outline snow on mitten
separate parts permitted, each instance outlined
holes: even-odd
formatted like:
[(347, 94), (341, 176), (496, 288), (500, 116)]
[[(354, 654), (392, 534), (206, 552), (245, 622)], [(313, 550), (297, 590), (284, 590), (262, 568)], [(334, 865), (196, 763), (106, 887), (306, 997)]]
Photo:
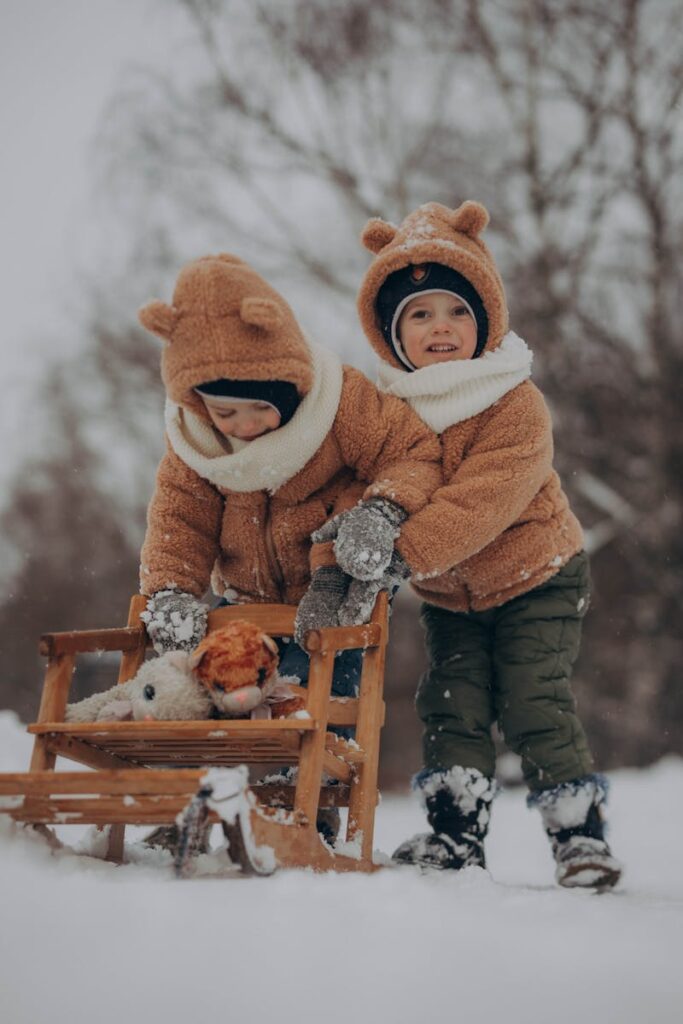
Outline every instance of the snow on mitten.
[(339, 609), (339, 625), (344, 626), (351, 626), (365, 624), (370, 620), (377, 595), (381, 590), (387, 590), (390, 595), (399, 587), (402, 582), (410, 577), (411, 570), (398, 552), (394, 551), (390, 564), (380, 579), (368, 581), (353, 579), (350, 584), (347, 594)]
[(139, 617), (145, 622), (148, 634), (157, 653), (162, 654), (177, 650), (191, 651), (204, 637), (207, 627), (208, 606), (200, 602), (191, 594), (171, 589), (156, 592), (147, 602), (146, 610)]
[(341, 515), (334, 545), (335, 555), (339, 566), (348, 574), (359, 580), (380, 580), (390, 564), (394, 550), (394, 543), (400, 532), (400, 527), (408, 515), (399, 505), (382, 498), (372, 498), (367, 501), (362, 501), (352, 509)]
[(313, 573), (309, 587), (300, 602), (296, 613), (294, 639), (302, 647), (308, 630), (339, 626), (338, 609), (348, 590), (350, 579), (338, 566), (325, 566), (317, 569)]

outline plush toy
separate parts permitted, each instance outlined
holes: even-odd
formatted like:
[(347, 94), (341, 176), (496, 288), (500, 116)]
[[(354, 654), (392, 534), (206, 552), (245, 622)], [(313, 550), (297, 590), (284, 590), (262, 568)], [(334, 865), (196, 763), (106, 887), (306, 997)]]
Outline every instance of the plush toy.
[(141, 720), (201, 720), (213, 717), (287, 717), (304, 712), (306, 700), (278, 675), (278, 653), (275, 641), (251, 623), (239, 620), (209, 634), (192, 652), (174, 651), (144, 663), (134, 679), (66, 707), (65, 721), (70, 722)]

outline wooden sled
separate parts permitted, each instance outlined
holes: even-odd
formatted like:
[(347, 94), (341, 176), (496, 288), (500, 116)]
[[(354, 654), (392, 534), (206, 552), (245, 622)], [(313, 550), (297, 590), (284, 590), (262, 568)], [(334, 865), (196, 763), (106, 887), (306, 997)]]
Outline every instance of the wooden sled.
[[(77, 655), (90, 652), (121, 652), (118, 682), (131, 680), (144, 660), (150, 642), (139, 616), (147, 601), (144, 596), (133, 596), (126, 628), (46, 634), (41, 640), (40, 651), (48, 660), (38, 720), (27, 729), (35, 738), (29, 772), (0, 774), (0, 811), (49, 833), (49, 825), (74, 823), (110, 826), (107, 860), (123, 860), (125, 825), (171, 825), (201, 790), (224, 784), (230, 773), (216, 773), (215, 769), (255, 765), (297, 766), (295, 783), (289, 785), (247, 784), (245, 772), (233, 774), (233, 781), (242, 779), (238, 812), (226, 817), (210, 798), (206, 803), (209, 822), (221, 821), (242, 866), (264, 874), (276, 867), (309, 867), (317, 870), (374, 871), (372, 858), (380, 734), (384, 720), (383, 677), (388, 628), (387, 595), (381, 592), (368, 625), (310, 631), (305, 642), (311, 659), (306, 698), (307, 718), (271, 720), (222, 720), (179, 722), (122, 722), (64, 723), (64, 716)], [(292, 606), (257, 604), (221, 608), (209, 613), (209, 631), (236, 619), (247, 619), (276, 638), (293, 635), (295, 610)], [(335, 653), (354, 648), (365, 649), (358, 699), (331, 697)], [(315, 824), (319, 808), (348, 807), (346, 835), (332, 848), (321, 839)], [(58, 756), (88, 767), (88, 771), (54, 771)], [(355, 726), (355, 741), (346, 741), (328, 730), (330, 726)]]

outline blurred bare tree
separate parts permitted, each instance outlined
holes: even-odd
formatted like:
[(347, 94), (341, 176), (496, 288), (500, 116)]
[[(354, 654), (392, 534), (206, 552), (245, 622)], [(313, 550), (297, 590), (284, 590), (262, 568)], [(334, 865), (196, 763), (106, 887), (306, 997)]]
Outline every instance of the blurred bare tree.
[[(130, 476), (109, 504), (101, 464), (87, 481), (109, 509), (108, 531), (123, 514), (137, 543), (159, 443), (161, 397), (155, 349), (133, 325), (132, 312), (149, 294), (166, 294), (179, 264), (205, 251), (231, 248), (247, 258), (288, 295), (307, 327), (365, 369), (373, 365), (354, 320), (353, 299), (365, 262), (357, 236), (369, 215), (398, 220), (420, 202), (480, 198), (492, 212), (490, 237), (506, 281), (513, 322), (537, 354), (535, 375), (553, 407), (559, 467), (593, 550), (596, 591), (577, 683), (581, 706), (602, 765), (644, 763), (680, 746), (683, 703), (678, 678), (683, 654), (678, 612), (683, 600), (682, 451), (677, 387), (683, 360), (681, 336), (683, 131), (681, 119), (683, 8), (673, 0), (433, 0), (366, 3), (355, 0), (176, 0), (187, 16), (187, 47), (171, 56), (167, 73), (137, 71), (109, 107), (100, 138), (102, 195), (130, 244), (125, 263), (92, 287), (92, 347), (85, 367), (97, 394), (97, 429), (89, 442), (118, 482), (122, 452)], [(385, 784), (417, 767), (417, 726), (409, 708), (423, 653), (414, 601), (399, 604), (401, 653), (391, 660), (392, 729), (387, 732)], [(65, 443), (50, 483), (63, 502), (74, 449)], [(24, 514), (21, 486), (7, 515), (29, 536), (46, 525)], [(110, 565), (92, 556), (88, 563), (109, 595)], [(120, 620), (121, 609), (103, 602), (101, 624)], [(0, 643), (12, 616), (9, 602), (0, 614)], [(43, 581), (41, 600), (66, 605)], [(79, 618), (76, 593), (69, 600), (70, 625)], [(95, 514), (82, 535), (105, 528)], [(56, 545), (69, 525), (51, 525)], [(26, 622), (33, 615), (26, 589)]]

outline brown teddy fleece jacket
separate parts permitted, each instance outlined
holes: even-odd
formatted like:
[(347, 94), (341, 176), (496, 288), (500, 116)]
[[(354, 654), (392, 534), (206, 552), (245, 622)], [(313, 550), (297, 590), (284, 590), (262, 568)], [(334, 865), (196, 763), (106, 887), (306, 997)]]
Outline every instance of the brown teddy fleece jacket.
[[(362, 282), (358, 301), (359, 315), (369, 340), (381, 358), (380, 385), (390, 393), (404, 398), (441, 435), (444, 483), (428, 503), (403, 525), (397, 547), (413, 572), (412, 586), (426, 601), (458, 612), (493, 608), (543, 583), (583, 547), (582, 529), (569, 507), (553, 465), (552, 421), (541, 393), (528, 379), (531, 357), (523, 342), (508, 330), (508, 315), (503, 287), (491, 254), (478, 235), (489, 220), (484, 207), (468, 201), (455, 211), (433, 202), (416, 210), (397, 228), (379, 220), (370, 221), (363, 234), (364, 244), (377, 255)], [(377, 293), (388, 276), (404, 266), (441, 263), (463, 274), (481, 297), (488, 319), (488, 336), (481, 356), (475, 360), (434, 365), (409, 373), (386, 341), (376, 313)]]
[[(336, 513), (352, 506), (362, 496), (386, 495), (412, 513), (422, 509), (440, 480), (438, 439), (401, 400), (381, 393), (356, 369), (341, 366), (335, 355), (307, 344), (285, 300), (244, 263), (231, 255), (196, 260), (180, 273), (172, 306), (156, 301), (140, 310), (142, 324), (168, 342), (162, 357), (162, 373), (168, 396), (166, 412), (167, 451), (159, 467), (141, 558), (141, 590), (147, 596), (171, 586), (202, 597), (210, 582), (215, 593), (237, 601), (298, 603), (310, 581), (310, 535)], [(244, 380), (288, 380), (295, 384), (302, 400), (293, 418), (284, 426), (249, 443), (226, 441), (213, 427), (194, 388), (203, 382), (225, 378)]]

